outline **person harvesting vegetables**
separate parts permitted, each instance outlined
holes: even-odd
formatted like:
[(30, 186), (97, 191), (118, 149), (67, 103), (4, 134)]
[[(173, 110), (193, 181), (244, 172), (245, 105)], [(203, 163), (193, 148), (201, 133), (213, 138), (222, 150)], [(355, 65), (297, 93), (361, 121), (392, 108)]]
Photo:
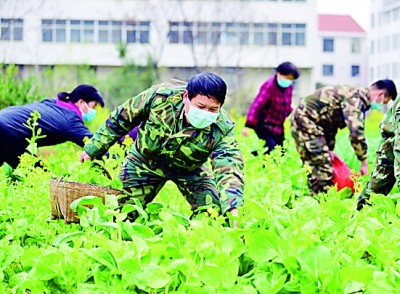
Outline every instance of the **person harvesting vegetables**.
[[(265, 154), (269, 154), (277, 145), (283, 146), (284, 138), (284, 122), (292, 110), (291, 102), (292, 104), (293, 83), (300, 75), (298, 68), (290, 62), (282, 62), (276, 69), (276, 73), (265, 82), (264, 82), (252, 104), (248, 111), (246, 120), (245, 127), (242, 131), (242, 135), (246, 137), (251, 127), (256, 133), (258, 138), (265, 141), (264, 148), (266, 148)], [(257, 151), (253, 151), (252, 154), (257, 156)]]
[(60, 92), (55, 99), (45, 99), (39, 102), (18, 106), (11, 106), (0, 110), (0, 166), (5, 162), (9, 164), (12, 168), (16, 168), (19, 163), (19, 156), (24, 153), (28, 145), (27, 139), (32, 138), (32, 130), (26, 126), (28, 120), (33, 112), (37, 111), (40, 115), (37, 121), (36, 129), (41, 129), (40, 137), (36, 142), (39, 146), (48, 146), (71, 141), (83, 147), (85, 138), (93, 135), (83, 123), (94, 119), (96, 112), (95, 108), (98, 105), (104, 106), (104, 102), (102, 97), (96, 88), (90, 85), (83, 84), (78, 86), (71, 92)]
[[(139, 126), (136, 140), (122, 163), (120, 175), (125, 190), (130, 197), (138, 198), (144, 205), (153, 200), (167, 180), (172, 180), (194, 209), (212, 202), (219, 205), (223, 214), (229, 211), (237, 216), (237, 207), (243, 205), (243, 159), (233, 132), (234, 124), (222, 108), (227, 90), (226, 84), (220, 76), (208, 72), (195, 75), (186, 83), (176, 80), (156, 85), (142, 92), (116, 108), (85, 145), (80, 157), (81, 162), (101, 157), (111, 145), (135, 127)], [(207, 163), (209, 161), (211, 165), (211, 170)]]
[(380, 143), (376, 152), (376, 158), (370, 179), (358, 198), (358, 203), (357, 208), (360, 210), (367, 202), (372, 192), (374, 193), (386, 195), (391, 191), (396, 182), (399, 187), (400, 181), (400, 169), (399, 165), (400, 157), (399, 149), (400, 143), (399, 130), (400, 98), (396, 98), (398, 93), (394, 85), (391, 94), (391, 98), (395, 100), (392, 106), (385, 113), (380, 124), (380, 131), (382, 138)]
[(335, 146), (335, 138), (338, 130), (347, 126), (350, 132), (349, 137), (353, 148), (357, 157), (361, 162), (360, 174), (364, 175), (368, 173), (368, 166), (366, 158), (367, 152), (367, 144), (364, 132), (365, 126), (365, 112), (371, 107), (376, 109), (398, 96), (393, 81), (385, 79), (377, 81), (368, 87), (364, 88), (346, 85), (328, 86), (318, 89), (313, 94), (303, 98), (290, 116), (291, 132), (297, 148), (304, 165), (309, 166), (311, 169), (308, 175), (308, 185), (311, 190), (312, 195), (322, 192), (326, 192), (333, 183), (333, 170), (329, 151), (333, 150)]

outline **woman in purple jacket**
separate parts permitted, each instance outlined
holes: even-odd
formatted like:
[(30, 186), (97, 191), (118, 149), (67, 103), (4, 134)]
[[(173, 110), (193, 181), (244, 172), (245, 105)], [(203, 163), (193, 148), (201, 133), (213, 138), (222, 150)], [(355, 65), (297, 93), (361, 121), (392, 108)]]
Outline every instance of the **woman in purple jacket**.
[[(284, 139), (284, 122), (286, 118), (292, 111), (291, 103), (292, 101), (293, 83), (300, 75), (298, 68), (290, 62), (283, 62), (276, 69), (276, 73), (271, 77), (262, 85), (258, 94), (254, 100), (248, 112), (245, 127), (242, 132), (243, 136), (247, 136), (249, 128), (253, 129), (259, 138), (265, 141), (264, 147), (268, 149), (264, 152), (268, 154), (278, 145), (282, 146)], [(253, 151), (253, 155), (257, 155), (257, 151)]]
[(36, 110), (40, 113), (40, 117), (37, 122), (36, 130), (40, 128), (41, 134), (46, 137), (36, 140), (38, 147), (54, 145), (68, 141), (72, 141), (80, 146), (84, 145), (83, 139), (86, 137), (92, 138), (92, 134), (84, 124), (84, 122), (94, 119), (96, 113), (95, 109), (97, 105), (104, 107), (104, 101), (97, 89), (90, 85), (81, 84), (70, 93), (64, 92), (58, 93), (57, 99), (45, 99), (41, 101), (25, 105), (8, 107), (0, 111), (0, 166), (6, 161), (13, 169), (18, 165), (20, 156), (25, 152), (28, 145), (27, 138), (32, 138), (32, 131), (26, 126), (27, 120), (31, 117), (31, 113)]

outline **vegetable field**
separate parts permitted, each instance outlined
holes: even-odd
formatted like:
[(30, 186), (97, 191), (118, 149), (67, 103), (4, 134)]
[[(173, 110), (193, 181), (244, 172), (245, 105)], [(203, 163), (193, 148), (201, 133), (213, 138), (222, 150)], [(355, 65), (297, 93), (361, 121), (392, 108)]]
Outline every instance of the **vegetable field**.
[[(7, 166), (0, 167), (0, 293), (227, 293), (231, 294), (278, 293), (400, 293), (400, 209), (399, 194), (396, 187), (389, 196), (372, 195), (373, 204), (360, 211), (356, 211), (356, 198), (346, 190), (337, 191), (333, 187), (329, 193), (310, 198), (306, 182), (306, 174), (288, 131), (283, 156), (281, 150), (276, 150), (269, 156), (254, 157), (250, 152), (256, 148), (262, 153), (262, 144), (253, 133), (247, 139), (240, 135), (245, 118), (232, 114), (237, 124), (236, 133), (245, 161), (245, 204), (239, 211), (238, 228), (234, 229), (232, 216), (222, 217), (215, 206), (202, 207), (194, 216), (189, 206), (172, 183), (168, 183), (154, 201), (144, 209), (136, 202), (129, 203), (121, 210), (116, 196), (107, 196), (105, 204), (93, 197), (74, 202), (73, 207), (80, 213), (80, 223), (66, 225), (63, 220), (51, 220), (49, 180), (61, 176), (67, 180), (105, 185), (121, 189), (117, 176), (122, 157), (131, 142), (126, 141), (126, 145), (113, 147), (108, 158), (104, 158), (103, 163), (114, 179), (110, 181), (103, 173), (88, 162), (81, 164), (78, 159), (81, 150), (72, 144), (65, 144), (43, 151), (39, 158), (24, 155), (21, 164), (14, 172), (14, 181), (7, 177)], [(378, 126), (381, 114), (373, 112), (367, 117), (368, 157), (371, 171), (379, 138)], [(357, 172), (359, 166), (344, 129), (338, 134), (336, 152)], [(356, 196), (369, 177), (365, 176), (358, 179)], [(92, 208), (83, 207), (83, 202), (92, 204)], [(131, 219), (131, 213), (136, 213), (138, 217)], [(31, 148), (35, 148), (33, 139)]]

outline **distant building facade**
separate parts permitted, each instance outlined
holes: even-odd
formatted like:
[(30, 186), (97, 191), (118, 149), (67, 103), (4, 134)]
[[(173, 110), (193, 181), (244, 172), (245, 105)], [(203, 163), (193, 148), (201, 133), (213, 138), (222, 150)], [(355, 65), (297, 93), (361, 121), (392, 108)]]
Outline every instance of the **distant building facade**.
[[(323, 78), (323, 65), (330, 65), (333, 61), (321, 51), (321, 44), (324, 32), (320, 32), (316, 0), (166, 0), (2, 0), (0, 4), (0, 61), (6, 64), (17, 64), (26, 73), (53, 66), (85, 64), (91, 66), (100, 74), (106, 73), (128, 60), (143, 66), (149, 58), (159, 71), (162, 81), (171, 77), (185, 80), (198, 71), (210, 70), (221, 74), (228, 83), (229, 94), (235, 97), (245, 97), (245, 101), (226, 100), (242, 111), (246, 109), (257, 93), (260, 86), (274, 71), (275, 66), (284, 61), (290, 61), (300, 68), (301, 76), (295, 84), (295, 99), (313, 91), (317, 82), (334, 82), (330, 77)], [(338, 82), (357, 81), (363, 79), (364, 65), (354, 53), (354, 69), (337, 67), (334, 72), (346, 71), (346, 76), (338, 76)], [(364, 32), (333, 32), (324, 36), (338, 38), (335, 48), (340, 48), (343, 36), (349, 40), (361, 38), (361, 44), (354, 44), (354, 48), (363, 47)], [(126, 55), (121, 58), (122, 50)]]
[(393, 79), (398, 87), (400, 87), (400, 0), (371, 0), (371, 25), (369, 37), (369, 77), (370, 81), (383, 78), (388, 78)]
[(26, 71), (54, 65), (87, 64), (96, 68), (99, 73), (121, 65), (123, 61), (118, 55), (117, 43), (126, 43), (127, 57), (138, 64), (144, 64), (149, 56), (162, 71), (164, 78), (174, 77), (182, 79), (186, 79), (196, 71), (205, 69), (218, 71), (226, 80), (231, 92), (242, 92), (252, 100), (259, 87), (279, 63), (289, 60), (296, 64), (302, 71), (302, 75), (296, 85), (296, 94), (308, 93), (315, 82), (313, 73), (317, 31), (316, 14), (316, 0), (271, 0), (267, 1), (205, 0), (180, 1), (176, 0), (53, 0), (4, 0), (0, 9), (1, 27), (0, 52), (3, 62), (18, 64)]
[(347, 83), (361, 86), (365, 86), (367, 82), (368, 71), (367, 62), (368, 53), (367, 46), (367, 34), (361, 26), (349, 15), (338, 15), (320, 14), (318, 17), (319, 43), (318, 49), (320, 53), (320, 64), (316, 68), (317, 83), (333, 85)]

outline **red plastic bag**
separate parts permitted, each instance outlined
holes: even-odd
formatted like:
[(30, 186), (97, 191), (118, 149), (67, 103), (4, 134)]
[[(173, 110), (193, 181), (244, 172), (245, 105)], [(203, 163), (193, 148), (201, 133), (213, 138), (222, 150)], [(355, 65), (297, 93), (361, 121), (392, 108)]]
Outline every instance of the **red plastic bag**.
[(333, 175), (333, 182), (337, 187), (338, 191), (346, 187), (349, 187), (352, 191), (353, 194), (355, 191), (354, 186), (354, 182), (350, 175), (352, 175), (350, 169), (344, 161), (336, 154), (332, 151), (330, 151), (331, 161), (332, 159)]

